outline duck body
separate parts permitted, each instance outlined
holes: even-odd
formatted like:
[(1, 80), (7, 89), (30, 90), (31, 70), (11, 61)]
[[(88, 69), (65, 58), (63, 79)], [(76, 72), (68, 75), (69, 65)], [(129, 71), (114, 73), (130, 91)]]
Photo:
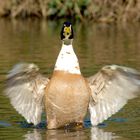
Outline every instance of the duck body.
[(78, 60), (73, 50), (73, 49), (72, 45), (64, 45), (64, 43), (57, 59), (55, 67), (54, 72), (51, 79), (46, 88), (46, 109), (47, 115), (46, 113), (48, 123), (48, 127), (49, 129), (56, 128), (75, 122), (79, 123), (83, 123), (84, 118), (87, 112), (89, 100), (89, 91), (90, 91), (87, 83), (83, 76), (81, 74), (79, 66)]
[(83, 123), (84, 118), (87, 112), (89, 100), (89, 90), (87, 87), (87, 85), (85, 79), (80, 75), (76, 74), (72, 74), (60, 71), (55, 71), (46, 89), (46, 109), (47, 115), (46, 113), (48, 123), (48, 127), (49, 129), (56, 128), (75, 122), (79, 123)]

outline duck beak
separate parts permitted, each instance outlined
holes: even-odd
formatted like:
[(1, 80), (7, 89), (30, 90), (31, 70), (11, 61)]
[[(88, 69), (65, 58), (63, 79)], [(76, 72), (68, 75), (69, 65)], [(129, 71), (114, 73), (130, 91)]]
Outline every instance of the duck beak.
[(64, 31), (63, 34), (67, 40), (70, 36), (71, 34), (71, 26), (67, 27), (64, 27)]

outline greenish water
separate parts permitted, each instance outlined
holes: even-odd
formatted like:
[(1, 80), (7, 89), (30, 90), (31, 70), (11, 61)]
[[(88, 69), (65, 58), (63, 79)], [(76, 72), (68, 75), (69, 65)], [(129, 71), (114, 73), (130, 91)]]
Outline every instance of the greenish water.
[[(45, 130), (45, 119), (37, 128), (33, 128), (33, 126), (29, 125), (25, 122), (24, 118), (19, 115), (11, 106), (8, 99), (3, 95), (5, 77), (7, 73), (11, 68), (15, 64), (19, 62), (34, 62), (39, 66), (42, 73), (49, 77), (51, 76), (55, 62), (57, 56), (61, 47), (61, 43), (59, 35), (61, 24), (53, 22), (25, 21), (16, 21), (0, 20), (0, 140), (51, 140), (60, 140), (64, 139), (71, 140), (86, 140), (90, 139), (95, 140), (110, 140), (114, 139), (121, 140), (133, 140), (140, 139), (140, 97), (136, 99), (132, 100), (121, 110), (116, 114), (106, 121), (97, 127), (93, 129), (90, 125), (89, 118), (85, 119), (85, 128), (81, 130)], [(74, 48), (77, 55), (79, 59), (81, 70), (84, 76), (89, 76), (95, 73), (103, 66), (107, 64), (117, 64), (132, 67), (140, 71), (140, 25), (135, 24), (128, 25), (94, 24), (87, 23), (83, 24), (76, 24), (74, 27), (75, 33)]]

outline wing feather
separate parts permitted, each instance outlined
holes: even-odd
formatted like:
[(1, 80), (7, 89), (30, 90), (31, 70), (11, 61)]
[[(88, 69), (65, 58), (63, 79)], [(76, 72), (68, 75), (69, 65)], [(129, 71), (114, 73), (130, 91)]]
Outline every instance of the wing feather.
[(111, 66), (106, 66), (101, 69), (96, 75), (92, 76), (87, 79), (90, 87), (91, 88), (91, 92), (92, 100), (90, 100), (89, 107), (91, 117), (91, 121), (92, 125), (96, 125), (100, 123), (105, 120), (113, 114), (114, 114), (126, 104), (128, 100), (137, 97), (138, 94), (139, 96), (140, 90), (140, 73), (133, 69), (125, 67), (114, 65), (109, 65)]
[(28, 123), (38, 124), (41, 120), (41, 116), (44, 105), (43, 100), (44, 94), (44, 90), (49, 80), (49, 79), (44, 77), (40, 74), (39, 73), (39, 68), (34, 64), (21, 63), (14, 66), (7, 76), (6, 87), (5, 93), (10, 99), (11, 103), (16, 110), (23, 116), (24, 116)]

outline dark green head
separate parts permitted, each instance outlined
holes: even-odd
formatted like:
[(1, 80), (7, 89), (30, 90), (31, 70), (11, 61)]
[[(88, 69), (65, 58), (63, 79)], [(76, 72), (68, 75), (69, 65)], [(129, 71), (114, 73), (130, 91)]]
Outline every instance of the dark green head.
[(72, 40), (74, 36), (72, 25), (70, 22), (64, 22), (61, 32), (61, 40), (65, 41), (66, 40)]

